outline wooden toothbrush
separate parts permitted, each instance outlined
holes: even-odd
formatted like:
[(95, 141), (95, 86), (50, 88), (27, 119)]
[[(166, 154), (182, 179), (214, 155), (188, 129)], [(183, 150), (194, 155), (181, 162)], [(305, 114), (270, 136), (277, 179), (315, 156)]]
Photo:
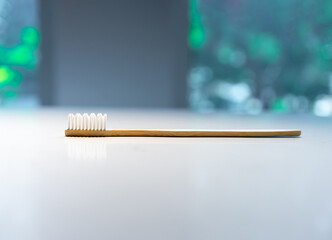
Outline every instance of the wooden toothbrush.
[(295, 137), (301, 135), (301, 130), (293, 129), (295, 130), (188, 130), (183, 129), (169, 130), (161, 130), (157, 129), (145, 130), (106, 130), (107, 115), (99, 113), (97, 115), (93, 113), (89, 115), (85, 112), (83, 115), (79, 114), (68, 114), (68, 128), (65, 132), (65, 135), (69, 137), (143, 137)]

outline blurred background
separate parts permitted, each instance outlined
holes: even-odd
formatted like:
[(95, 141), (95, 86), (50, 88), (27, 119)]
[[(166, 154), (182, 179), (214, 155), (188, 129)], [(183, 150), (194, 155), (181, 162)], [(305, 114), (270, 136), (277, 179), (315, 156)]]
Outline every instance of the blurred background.
[(53, 106), (100, 106), (137, 108), (189, 108), (199, 112), (226, 111), (245, 114), (259, 114), (265, 111), (284, 113), (308, 112), (320, 116), (332, 116), (332, 2), (328, 0), (281, 0), (277, 1), (239, 0), (144, 0), (137, 1), (121, 0), (79, 0), (47, 0), (0, 0), (0, 104), (1, 108)]

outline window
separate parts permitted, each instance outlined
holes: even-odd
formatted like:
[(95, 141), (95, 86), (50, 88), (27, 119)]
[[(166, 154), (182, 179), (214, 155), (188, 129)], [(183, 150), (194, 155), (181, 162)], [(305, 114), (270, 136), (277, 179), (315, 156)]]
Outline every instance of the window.
[(189, 42), (192, 53), (192, 63), (188, 78), (190, 90), (189, 101), (192, 108), (202, 111), (211, 111), (217, 109), (225, 109), (236, 112), (257, 114), (265, 110), (269, 110), (277, 112), (298, 112), (311, 111), (317, 115), (324, 116), (332, 115), (332, 0), (280, 0), (276, 1), (244, 0), (190, 0), (190, 19)]
[(37, 0), (0, 0), (0, 105), (5, 106), (33, 106), (38, 105), (37, 88), (37, 73), (39, 57), (38, 50), (40, 35), (38, 30), (37, 11)]

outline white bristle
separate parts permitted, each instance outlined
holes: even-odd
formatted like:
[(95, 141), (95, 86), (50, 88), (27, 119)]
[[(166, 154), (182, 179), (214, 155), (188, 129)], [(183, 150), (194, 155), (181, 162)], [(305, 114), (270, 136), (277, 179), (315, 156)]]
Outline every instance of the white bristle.
[(90, 116), (90, 130), (96, 130), (96, 115), (93, 113), (91, 113)]
[(89, 117), (87, 113), (84, 113), (83, 116), (83, 128), (84, 130), (88, 130)]
[(71, 129), (75, 129), (75, 118), (74, 114), (71, 114)]
[(86, 112), (82, 115), (78, 113), (74, 115), (75, 114), (70, 113), (68, 116), (68, 129), (71, 130), (106, 130), (107, 115), (105, 113), (104, 115), (100, 113), (96, 114), (92, 113), (89, 116)]
[(83, 129), (83, 117), (80, 113), (79, 118), (79, 129)]
[(79, 124), (80, 119), (80, 115), (81, 114), (77, 113), (75, 115), (75, 128), (73, 128), (77, 130), (80, 129), (80, 122)]
[(104, 114), (103, 116), (103, 120), (104, 126), (103, 130), (106, 130), (107, 114)]
[(98, 122), (97, 130), (102, 130), (103, 126), (103, 118), (101, 113), (98, 113), (97, 116), (97, 124)]

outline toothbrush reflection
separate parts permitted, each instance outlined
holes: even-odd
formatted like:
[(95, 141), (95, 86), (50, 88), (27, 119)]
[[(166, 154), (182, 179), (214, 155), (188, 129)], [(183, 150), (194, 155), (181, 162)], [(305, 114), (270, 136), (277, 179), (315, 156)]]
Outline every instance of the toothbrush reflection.
[(68, 159), (73, 160), (103, 160), (107, 159), (107, 157), (106, 144), (105, 139), (99, 138), (70, 138), (67, 142), (67, 155)]

